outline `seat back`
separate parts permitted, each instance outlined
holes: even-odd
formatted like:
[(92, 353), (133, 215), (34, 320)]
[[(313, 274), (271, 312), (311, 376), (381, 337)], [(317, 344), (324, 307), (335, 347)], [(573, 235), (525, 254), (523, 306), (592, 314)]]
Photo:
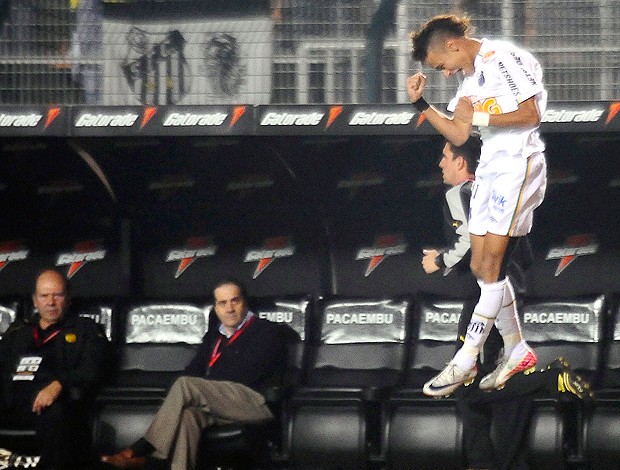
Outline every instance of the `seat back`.
[(287, 366), (284, 379), (285, 388), (293, 387), (300, 384), (305, 368), (307, 359), (306, 348), (308, 341), (310, 318), (313, 305), (312, 296), (308, 295), (295, 296), (269, 297), (255, 298), (250, 301), (252, 308), (259, 317), (280, 324), (287, 343)]
[(124, 326), (120, 357), (119, 369), (117, 375), (116, 386), (133, 388), (138, 387), (152, 387), (163, 390), (167, 389), (173, 380), (189, 363), (208, 328), (208, 321), (211, 305), (205, 302), (165, 301), (145, 301), (128, 304), (124, 311)]
[(320, 308), (317, 320), (319, 328), (317, 342), (314, 346), (308, 372), (307, 385), (313, 386), (364, 387), (387, 387), (396, 385), (401, 381), (405, 357), (405, 335), (410, 301), (406, 299), (383, 299), (333, 298), (324, 301)]
[(454, 354), (459, 320), (465, 301), (454, 299), (447, 299), (432, 295), (421, 295), (416, 298), (416, 313), (413, 317), (417, 320), (412, 325), (410, 332), (408, 363), (406, 373), (406, 386), (413, 388), (421, 388), (423, 384), (444, 367)]
[(0, 340), (3, 335), (11, 324), (17, 319), (23, 315), (23, 304), (21, 298), (17, 297), (8, 297), (0, 299)]
[(523, 335), (535, 350), (538, 357), (539, 365), (543, 366), (551, 362), (559, 356), (565, 357), (569, 362), (574, 370), (585, 376), (588, 380), (595, 380), (600, 369), (604, 344), (602, 339), (604, 334), (603, 327), (608, 307), (608, 301), (606, 295), (590, 295), (572, 298), (548, 299), (525, 299), (521, 311)]

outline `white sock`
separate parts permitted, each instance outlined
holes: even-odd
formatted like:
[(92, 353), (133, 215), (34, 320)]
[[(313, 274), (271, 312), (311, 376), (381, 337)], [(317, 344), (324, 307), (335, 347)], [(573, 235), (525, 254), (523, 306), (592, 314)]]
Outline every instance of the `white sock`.
[(515, 348), (519, 343), (524, 342), (519, 318), (517, 308), (513, 286), (507, 277), (504, 289), (501, 308), (497, 317), (495, 324), (503, 340), (504, 346), (504, 357), (509, 357)]
[(475, 364), (480, 351), (489, 334), (502, 305), (503, 295), (506, 279), (495, 283), (486, 283), (479, 281), (481, 291), (479, 300), (476, 306), (468, 327), (463, 346), (457, 352), (451, 362), (457, 364), (458, 367), (464, 370), (469, 370), (473, 368)]

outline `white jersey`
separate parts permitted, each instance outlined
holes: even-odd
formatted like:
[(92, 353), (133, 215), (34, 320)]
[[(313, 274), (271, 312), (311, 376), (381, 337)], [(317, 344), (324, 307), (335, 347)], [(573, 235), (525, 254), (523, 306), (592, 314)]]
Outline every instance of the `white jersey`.
[[(448, 105), (448, 110), (453, 112), (460, 97), (468, 97), (474, 105), (474, 110), (494, 114), (500, 114), (515, 111), (520, 103), (534, 96), (541, 116), (545, 113), (547, 102), (547, 93), (542, 83), (542, 70), (537, 60), (529, 53), (506, 41), (482, 39), (480, 50), (474, 62), (474, 74), (464, 77), (455, 96)], [(483, 145), (480, 163), (488, 162), (499, 152), (504, 155), (519, 156), (526, 158), (533, 154), (544, 152), (544, 144), (539, 136), (537, 127), (527, 128), (484, 127), (480, 129)]]

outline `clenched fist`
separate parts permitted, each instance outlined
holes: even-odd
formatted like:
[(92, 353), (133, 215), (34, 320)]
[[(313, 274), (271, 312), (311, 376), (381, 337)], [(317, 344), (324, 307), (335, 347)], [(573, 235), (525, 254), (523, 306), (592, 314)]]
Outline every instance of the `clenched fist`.
[(420, 72), (418, 72), (413, 75), (407, 78), (406, 85), (408, 95), (411, 102), (416, 102), (422, 97), (425, 87), (426, 80), (426, 76)]

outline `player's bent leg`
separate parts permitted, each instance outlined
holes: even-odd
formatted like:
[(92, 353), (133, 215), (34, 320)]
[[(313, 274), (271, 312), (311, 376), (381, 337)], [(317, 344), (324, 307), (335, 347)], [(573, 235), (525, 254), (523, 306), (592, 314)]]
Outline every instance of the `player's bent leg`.
[(503, 281), (489, 284), (480, 282), (481, 294), (468, 326), (463, 346), (457, 352), (453, 358), (442, 371), (426, 383), (423, 388), (423, 392), (428, 395), (437, 397), (449, 395), (461, 385), (471, 383), (476, 375), (476, 362), (480, 351), (493, 326), (495, 318), (501, 307), (505, 282)]

